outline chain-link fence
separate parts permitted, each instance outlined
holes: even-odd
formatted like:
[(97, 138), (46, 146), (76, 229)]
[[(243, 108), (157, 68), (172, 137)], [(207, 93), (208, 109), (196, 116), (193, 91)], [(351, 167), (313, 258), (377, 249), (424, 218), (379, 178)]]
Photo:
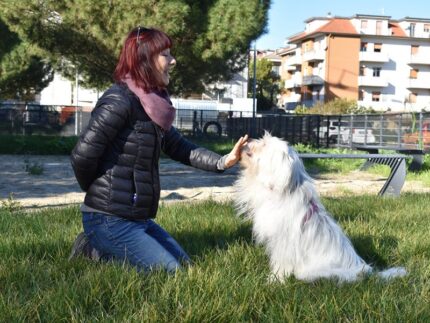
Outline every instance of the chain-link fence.
[[(368, 147), (416, 149), (430, 152), (430, 113), (412, 113), (326, 116), (320, 115), (302, 115), (284, 114), (258, 115), (255, 119), (243, 112), (228, 111), (177, 109), (177, 114), (173, 125), (184, 133), (195, 135), (224, 136), (235, 139), (247, 133), (259, 138), (267, 129), (273, 135), (281, 137), (294, 144), (298, 143), (311, 144), (318, 147), (343, 147), (356, 148), (361, 146)], [(50, 134), (64, 136), (79, 135), (87, 125), (90, 117), (91, 108), (68, 106), (52, 106), (29, 104), (16, 104), (0, 103), (0, 133), (19, 134)]]

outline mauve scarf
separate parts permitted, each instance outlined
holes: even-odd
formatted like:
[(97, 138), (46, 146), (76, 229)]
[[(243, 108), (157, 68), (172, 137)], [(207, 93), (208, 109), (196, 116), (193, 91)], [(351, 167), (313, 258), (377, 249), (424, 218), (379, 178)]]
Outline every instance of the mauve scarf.
[(175, 117), (176, 110), (172, 105), (168, 95), (167, 91), (161, 92), (151, 92), (147, 93), (141, 88), (137, 86), (133, 79), (128, 75), (123, 80), (131, 91), (138, 97), (145, 111), (153, 122), (160, 126), (163, 130), (167, 131), (171, 128), (173, 121)]

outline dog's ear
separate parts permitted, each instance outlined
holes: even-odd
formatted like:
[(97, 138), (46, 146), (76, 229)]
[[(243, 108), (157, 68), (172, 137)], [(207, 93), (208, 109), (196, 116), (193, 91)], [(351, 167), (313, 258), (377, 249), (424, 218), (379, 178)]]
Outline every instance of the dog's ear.
[(306, 172), (302, 161), (296, 151), (290, 146), (288, 147), (289, 151), (289, 161), (291, 166), (291, 172), (289, 180), (288, 189), (289, 192), (292, 193), (298, 188), (302, 186), (303, 182), (309, 177)]

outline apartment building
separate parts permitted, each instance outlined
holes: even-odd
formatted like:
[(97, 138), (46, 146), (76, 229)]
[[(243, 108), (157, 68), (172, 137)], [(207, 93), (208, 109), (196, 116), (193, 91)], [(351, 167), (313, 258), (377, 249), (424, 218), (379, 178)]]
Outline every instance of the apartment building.
[(279, 54), (282, 58), (281, 77), (285, 80), (282, 98), (282, 104), (287, 108), (292, 109), (299, 104), (309, 106), (319, 101), (327, 101), (337, 98), (345, 98), (358, 101), (359, 106), (371, 107), (377, 110), (406, 111), (420, 111), (424, 109), (430, 110), (430, 19), (406, 17), (397, 21), (388, 16), (358, 14), (352, 17), (314, 17), (305, 21), (305, 30), (288, 38), (289, 47)]

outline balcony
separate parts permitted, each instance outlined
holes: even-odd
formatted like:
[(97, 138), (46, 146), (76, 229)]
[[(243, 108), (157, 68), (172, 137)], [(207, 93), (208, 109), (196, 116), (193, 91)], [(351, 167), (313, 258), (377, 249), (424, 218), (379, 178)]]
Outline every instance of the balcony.
[(430, 89), (430, 80), (427, 78), (418, 78), (414, 79), (409, 79), (409, 83), (407, 87), (411, 89)]
[(294, 55), (296, 56), (292, 56), (286, 59), (284, 65), (287, 66), (294, 66), (301, 65), (301, 57), (298, 55)]
[(285, 88), (288, 89), (292, 88), (299, 87), (302, 85), (302, 78), (297, 76), (293, 76), (292, 78), (285, 81)]
[(388, 85), (388, 83), (386, 79), (382, 77), (364, 76), (359, 76), (358, 83), (359, 86), (376, 87), (387, 87)]
[(430, 55), (416, 54), (415, 55), (411, 55), (408, 63), (411, 65), (430, 65)]
[(296, 71), (297, 67), (294, 65), (285, 65), (284, 70), (289, 71)]
[(312, 51), (303, 52), (303, 61), (324, 61), (325, 59), (325, 51), (321, 50), (310, 50)]
[(382, 52), (369, 52), (365, 51), (359, 53), (359, 61), (366, 62), (379, 62), (384, 63), (389, 61), (388, 55), (386, 53)]
[(303, 81), (302, 84), (305, 85), (323, 85), (324, 83), (324, 79), (317, 75), (308, 75), (303, 77)]

